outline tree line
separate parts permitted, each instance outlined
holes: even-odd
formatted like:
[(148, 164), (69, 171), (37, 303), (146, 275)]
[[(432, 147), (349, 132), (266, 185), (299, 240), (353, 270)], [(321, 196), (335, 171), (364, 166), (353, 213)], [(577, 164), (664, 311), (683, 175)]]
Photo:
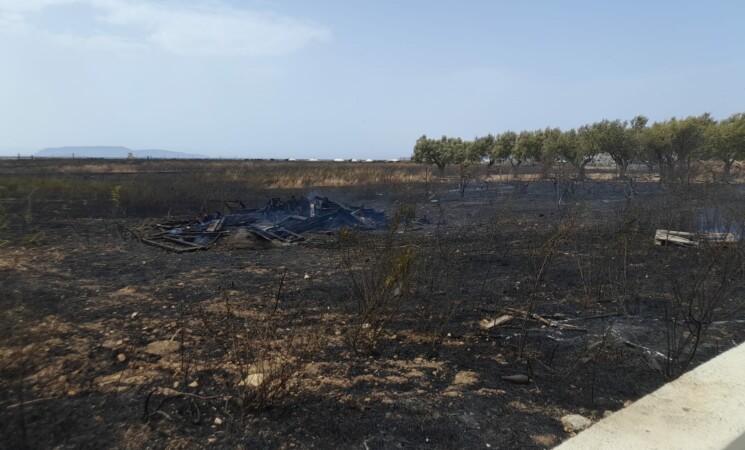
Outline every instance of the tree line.
[(546, 176), (556, 162), (571, 164), (578, 179), (586, 178), (586, 166), (601, 154), (608, 154), (616, 164), (620, 176), (625, 177), (631, 163), (642, 163), (658, 174), (662, 184), (680, 181), (690, 181), (693, 166), (697, 161), (716, 160), (722, 162), (725, 179), (729, 179), (734, 162), (745, 159), (745, 113), (738, 113), (719, 121), (714, 120), (709, 113), (680, 119), (675, 118), (650, 124), (647, 117), (640, 115), (628, 120), (604, 120), (569, 130), (548, 127), (544, 129), (517, 132), (506, 131), (496, 135), (490, 134), (470, 140), (444, 136), (438, 139), (432, 139), (423, 134), (414, 146), (412, 159), (417, 162), (435, 165), (442, 173), (447, 165), (459, 165), (462, 173), (470, 164), (486, 161), (491, 165), (500, 160), (511, 163), (513, 175), (517, 176), (520, 166), (526, 162), (539, 163)]

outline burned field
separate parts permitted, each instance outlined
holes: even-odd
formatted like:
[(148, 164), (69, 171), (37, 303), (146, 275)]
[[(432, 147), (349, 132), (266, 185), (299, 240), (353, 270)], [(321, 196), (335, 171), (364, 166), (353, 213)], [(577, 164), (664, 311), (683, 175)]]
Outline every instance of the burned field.
[[(161, 175), (175, 187), (171, 198), (152, 198), (146, 174), (70, 170), (62, 175), (5, 164), (0, 259), (0, 431), (3, 447), (230, 448), (349, 447), (480, 448), (549, 448), (568, 437), (560, 418), (573, 413), (595, 420), (634, 401), (685, 371), (745, 340), (743, 303), (742, 186), (702, 183), (663, 191), (653, 182), (638, 182), (632, 198), (623, 182), (601, 176), (582, 182), (518, 179), (485, 172), (460, 195), (453, 174), (432, 177), (412, 165), (373, 167), (378, 172), (358, 183), (313, 181), (297, 187), (277, 176), (251, 186), (230, 167), (215, 169), (208, 179), (176, 167)], [(318, 215), (305, 210), (301, 197), (320, 202)], [(334, 181), (357, 168), (332, 168)], [(295, 167), (276, 163), (271, 170), (294, 174)], [(302, 228), (320, 217), (328, 217), (327, 225)], [(243, 174), (261, 176), (255, 168), (241, 168)], [(250, 219), (230, 225), (242, 213)], [(683, 245), (668, 236), (690, 240)]]

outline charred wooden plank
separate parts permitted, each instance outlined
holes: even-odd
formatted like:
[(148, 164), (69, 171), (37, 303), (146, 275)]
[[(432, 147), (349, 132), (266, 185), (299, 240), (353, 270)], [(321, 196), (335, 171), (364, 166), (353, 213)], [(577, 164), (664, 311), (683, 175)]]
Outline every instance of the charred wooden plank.
[(176, 247), (160, 242), (144, 238), (140, 240), (146, 244), (157, 247), (165, 249), (176, 253), (180, 253), (199, 250), (204, 247), (184, 247), (180, 248)]
[(208, 232), (216, 232), (221, 230), (225, 222), (225, 218), (223, 217), (224, 218), (215, 219), (210, 223), (206, 230)]

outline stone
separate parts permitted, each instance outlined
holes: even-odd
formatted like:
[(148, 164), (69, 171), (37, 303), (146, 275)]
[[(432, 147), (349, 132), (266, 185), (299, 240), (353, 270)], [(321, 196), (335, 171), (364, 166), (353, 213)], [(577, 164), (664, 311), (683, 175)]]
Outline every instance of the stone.
[(148, 344), (145, 349), (146, 353), (157, 356), (165, 356), (172, 353), (179, 351), (181, 347), (180, 342), (176, 341), (162, 340), (164, 341), (155, 341)]
[(127, 359), (125, 354), (121, 353), (120, 352), (117, 356), (117, 360), (120, 362), (125, 362), (126, 360)]
[(101, 345), (104, 348), (112, 350), (116, 350), (117, 349), (123, 345), (123, 342), (120, 340), (116, 341), (112, 339), (109, 339), (104, 341)]
[(250, 373), (245, 379), (241, 381), (240, 386), (245, 386), (258, 387), (263, 383), (264, 379), (264, 375), (261, 373)]
[(575, 433), (584, 430), (592, 425), (592, 421), (586, 417), (576, 414), (571, 414), (560, 418), (565, 431), (571, 433)]

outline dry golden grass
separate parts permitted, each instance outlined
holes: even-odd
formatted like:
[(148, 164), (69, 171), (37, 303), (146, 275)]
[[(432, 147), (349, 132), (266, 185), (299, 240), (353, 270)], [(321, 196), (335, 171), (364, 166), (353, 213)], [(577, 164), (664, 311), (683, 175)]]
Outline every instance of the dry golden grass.
[[(196, 211), (220, 208), (224, 200), (262, 201), (272, 191), (298, 191), (303, 195), (316, 189), (360, 189), (375, 192), (383, 188), (394, 189), (429, 185), (457, 186), (459, 179), (458, 166), (448, 166), (443, 174), (434, 168), (410, 162), (336, 162), (222, 160), (77, 160), (36, 159), (32, 160), (0, 160), (0, 226), (12, 215), (23, 217), (27, 225), (35, 220), (54, 218), (97, 217), (143, 217), (173, 214), (192, 214)], [(519, 176), (513, 177), (509, 165), (475, 165), (475, 179), (495, 183), (532, 182), (543, 180), (541, 166), (527, 164), (520, 167)], [(713, 161), (696, 164), (692, 183), (720, 182), (724, 180), (721, 164)], [(588, 167), (588, 179), (596, 181), (614, 180), (618, 175), (613, 167)], [(658, 182), (658, 176), (643, 167), (629, 172), (637, 182)], [(742, 164), (735, 164), (730, 182), (743, 182), (745, 171)], [(556, 166), (548, 174), (560, 173), (562, 178), (575, 177), (573, 168)]]

